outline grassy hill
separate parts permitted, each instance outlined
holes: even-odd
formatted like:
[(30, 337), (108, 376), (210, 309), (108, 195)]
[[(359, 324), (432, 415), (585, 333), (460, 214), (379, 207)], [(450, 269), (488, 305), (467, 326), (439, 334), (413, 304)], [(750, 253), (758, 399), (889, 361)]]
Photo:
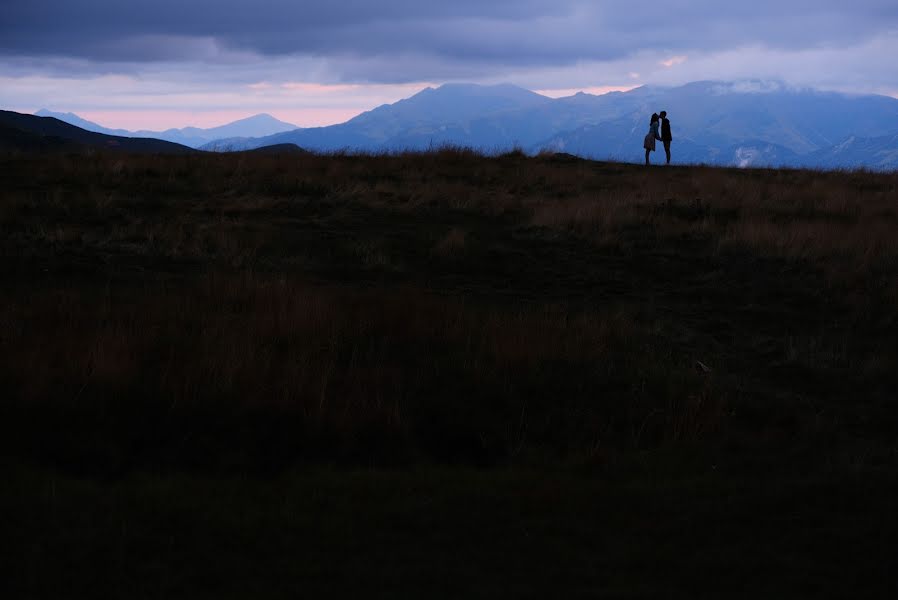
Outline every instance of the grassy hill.
[(54, 117), (45, 117), (0, 110), (0, 150), (32, 152), (38, 150), (44, 152), (61, 151), (70, 152), (89, 148), (138, 153), (161, 154), (182, 154), (194, 152), (192, 148), (171, 142), (149, 138), (134, 138), (111, 135), (89, 131), (62, 121)]
[(0, 454), (6, 478), (0, 509), (8, 518), (3, 544), (13, 597), (78, 594), (238, 597), (325, 595), (332, 597), (586, 596), (631, 597), (887, 596), (896, 591), (898, 412), (898, 174), (635, 166), (585, 161), (562, 155), (485, 157), (458, 149), (424, 154), (357, 156), (290, 154), (21, 156), (0, 160), (0, 324)]

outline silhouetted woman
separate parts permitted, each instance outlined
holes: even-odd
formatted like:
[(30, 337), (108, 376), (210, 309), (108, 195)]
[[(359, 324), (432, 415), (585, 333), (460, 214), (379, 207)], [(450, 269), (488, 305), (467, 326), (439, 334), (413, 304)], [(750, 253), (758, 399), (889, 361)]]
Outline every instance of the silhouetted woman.
[(659, 115), (656, 113), (652, 113), (649, 132), (647, 134), (644, 139), (645, 157), (646, 166), (650, 164), (650, 152), (655, 151), (655, 141), (662, 139), (659, 134)]

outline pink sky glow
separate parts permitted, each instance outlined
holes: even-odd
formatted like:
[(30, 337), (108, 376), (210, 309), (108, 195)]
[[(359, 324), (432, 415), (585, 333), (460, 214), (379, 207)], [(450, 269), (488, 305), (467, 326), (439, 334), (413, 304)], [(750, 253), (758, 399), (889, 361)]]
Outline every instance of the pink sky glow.
[[(267, 113), (280, 120), (302, 127), (318, 127), (342, 123), (381, 104), (394, 102), (414, 94), (428, 86), (437, 84), (420, 83), (408, 85), (384, 86), (370, 91), (359, 85), (324, 85), (300, 82), (274, 83), (260, 82), (246, 86), (262, 100), (252, 108), (232, 108), (213, 110), (195, 110), (171, 108), (150, 110), (144, 109), (119, 110), (115, 109), (73, 110), (81, 117), (109, 128), (158, 131), (189, 126), (208, 128), (222, 125), (260, 113)], [(638, 85), (610, 86), (538, 89), (537, 93), (553, 98), (569, 96), (582, 92), (598, 95), (616, 91), (629, 91)], [(329, 100), (338, 106), (307, 106), (299, 109), (285, 106), (289, 101), (282, 94), (299, 94), (303, 99), (318, 98), (316, 104), (325, 103)], [(276, 107), (266, 101), (269, 94), (277, 96)], [(203, 105), (202, 97), (192, 97), (192, 103)], [(21, 112), (35, 112), (39, 106)]]
[[(171, 128), (191, 126), (209, 128), (227, 124), (260, 113), (267, 113), (280, 120), (302, 127), (313, 127), (330, 125), (344, 122), (368, 109), (334, 108), (308, 108), (299, 110), (287, 109), (280, 109), (196, 111), (170, 110), (144, 111), (112, 110), (90, 111), (76, 111), (79, 116), (109, 128), (161, 131)], [(34, 112), (35, 109), (22, 112)]]

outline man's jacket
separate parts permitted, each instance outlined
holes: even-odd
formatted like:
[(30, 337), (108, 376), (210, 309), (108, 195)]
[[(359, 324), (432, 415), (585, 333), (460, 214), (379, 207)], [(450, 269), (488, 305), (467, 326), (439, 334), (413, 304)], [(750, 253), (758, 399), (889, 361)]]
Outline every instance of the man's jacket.
[(671, 132), (669, 119), (663, 117), (661, 128), (661, 139), (664, 141), (672, 141), (672, 137)]

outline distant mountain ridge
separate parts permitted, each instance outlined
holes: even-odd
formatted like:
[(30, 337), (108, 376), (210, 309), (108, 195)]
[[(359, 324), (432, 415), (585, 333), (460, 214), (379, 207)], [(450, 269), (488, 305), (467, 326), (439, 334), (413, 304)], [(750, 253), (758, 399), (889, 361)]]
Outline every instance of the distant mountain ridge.
[(171, 154), (186, 154), (196, 151), (186, 146), (163, 140), (148, 138), (137, 138), (109, 135), (102, 133), (92, 132), (52, 117), (44, 117), (0, 110), (0, 148), (7, 150), (30, 151), (78, 151), (84, 148), (91, 148), (138, 153)]
[(418, 149), (427, 148), (432, 142), (443, 143), (445, 137), (466, 122), (524, 108), (532, 108), (550, 102), (551, 99), (531, 91), (508, 84), (485, 86), (470, 84), (447, 84), (436, 88), (427, 88), (411, 97), (392, 104), (385, 104), (363, 113), (344, 123), (330, 126), (301, 129), (255, 139), (226, 138), (201, 147), (206, 150), (239, 150), (284, 143), (294, 143), (304, 148), (321, 151), (352, 149), (368, 151), (414, 148)]
[(840, 144), (851, 137), (861, 140), (881, 137), (898, 131), (898, 99), (882, 96), (856, 96), (780, 86), (764, 88), (714, 82), (698, 82), (675, 88), (643, 88), (642, 97), (632, 103), (635, 110), (620, 119), (603, 122), (604, 130), (600, 135), (589, 135), (588, 126), (560, 133), (538, 144), (549, 148), (597, 158), (609, 156), (609, 149), (618, 159), (634, 162), (642, 161), (641, 140), (647, 130), (649, 114), (663, 109), (669, 112), (673, 126), (675, 157), (682, 161), (739, 166), (814, 166), (834, 168), (864, 165), (873, 168), (898, 168), (898, 163), (861, 154), (867, 146), (858, 142), (853, 150), (823, 164), (817, 157), (827, 156), (827, 149)]
[[(290, 142), (313, 151), (355, 150), (368, 152), (420, 149), (449, 144), (490, 151), (519, 147), (531, 153), (547, 150), (569, 153), (591, 158), (639, 162), (643, 161), (642, 139), (648, 128), (649, 114), (667, 109), (674, 127), (674, 161), (739, 166), (817, 166), (833, 168), (863, 165), (881, 169), (898, 168), (898, 161), (888, 145), (898, 127), (898, 99), (876, 95), (858, 96), (789, 87), (783, 83), (751, 81), (739, 82), (700, 81), (673, 88), (650, 86), (596, 96), (584, 93), (553, 99), (511, 85), (489, 86), (454, 84), (426, 89), (408, 99), (375, 108), (339, 125), (290, 131), (255, 139), (238, 138), (222, 139), (201, 147), (208, 150), (237, 150)], [(855, 140), (843, 153), (828, 151), (851, 138)], [(866, 155), (877, 144), (887, 144), (874, 157)]]
[[(277, 120), (269, 126), (292, 128), (262, 136), (247, 134), (263, 115), (208, 130), (188, 128), (157, 133), (163, 139), (191, 138), (190, 145), (213, 151), (247, 150), (270, 146), (294, 145), (310, 151), (351, 151), (370, 152), (420, 150), (447, 145), (463, 146), (489, 152), (520, 148), (531, 154), (545, 150), (597, 159), (636, 162), (643, 161), (642, 139), (648, 128), (649, 114), (667, 109), (674, 130), (673, 162), (738, 166), (898, 169), (898, 99), (874, 95), (851, 95), (791, 87), (779, 82), (753, 81), (728, 82), (702, 81), (675, 87), (642, 86), (629, 91), (595, 95), (582, 93), (555, 99), (512, 85), (449, 84), (424, 90), (404, 100), (380, 106), (338, 125), (298, 129)], [(60, 115), (87, 128), (99, 128), (118, 136), (125, 130), (109, 130), (69, 113)], [(198, 144), (199, 132), (216, 139)]]
[(123, 129), (110, 129), (91, 121), (85, 119), (74, 113), (69, 112), (63, 113), (51, 111), (45, 108), (42, 108), (34, 113), (35, 116), (44, 117), (51, 117), (88, 131), (108, 135), (128, 137), (145, 137), (143, 136), (135, 136), (135, 132)]
[(258, 114), (223, 125), (205, 129), (195, 127), (173, 128), (162, 131), (111, 129), (85, 119), (71, 112), (55, 112), (44, 108), (36, 111), (35, 116), (53, 117), (86, 130), (108, 135), (138, 138), (151, 138), (160, 139), (196, 148), (221, 138), (240, 137), (248, 138), (261, 137), (298, 129), (296, 125), (281, 121), (265, 113)]
[(838, 144), (812, 153), (804, 158), (804, 165), (818, 165), (825, 168), (855, 168), (862, 167), (874, 169), (895, 169), (898, 164), (898, 132), (890, 135), (868, 138), (860, 138), (852, 136)]

